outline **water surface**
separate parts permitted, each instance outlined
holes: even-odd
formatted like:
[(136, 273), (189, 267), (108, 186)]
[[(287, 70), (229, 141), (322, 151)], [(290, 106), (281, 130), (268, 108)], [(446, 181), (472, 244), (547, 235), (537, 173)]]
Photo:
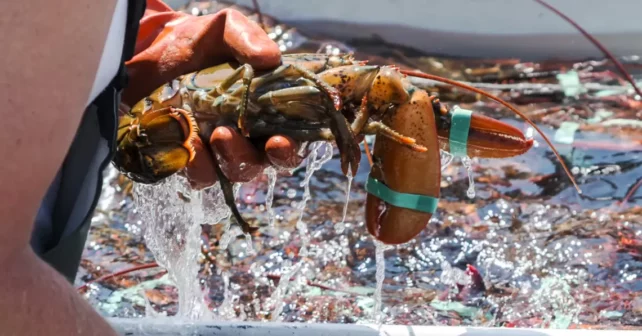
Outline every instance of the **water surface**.
[[(493, 88), (495, 92), (528, 114), (554, 142), (585, 192), (580, 198), (542, 138), (525, 122), (494, 103), (478, 99), (475, 95), (446, 88), (433, 88), (445, 103), (471, 109), (515, 125), (536, 140), (536, 146), (523, 156), (507, 159), (472, 159), (471, 167), (475, 196), (468, 198), (469, 176), (458, 157), (443, 170), (440, 206), (427, 228), (410, 243), (379, 250), (386, 267), (381, 287), (377, 288), (376, 246), (363, 224), (365, 199), (364, 184), (370, 168), (365, 153), (350, 188), (349, 202), (344, 208), (348, 178), (341, 173), (337, 149), (309, 178), (308, 188), (301, 186), (307, 175), (306, 162), (291, 174), (278, 173), (273, 189), (272, 212), (266, 206), (272, 175), (268, 173), (238, 188), (238, 208), (250, 223), (262, 227), (253, 237), (223, 235), (228, 222), (224, 207), (215, 207), (213, 212), (179, 214), (187, 208), (179, 204), (172, 220), (172, 231), (156, 232), (158, 248), (192, 246), (187, 259), (178, 259), (178, 274), (201, 282), (205, 307), (218, 318), (259, 321), (358, 323), (372, 321), (375, 305), (383, 309), (379, 322), (390, 324), (581, 328), (635, 328), (642, 323), (642, 246), (642, 191), (631, 192), (642, 176), (641, 103), (617, 89), (624, 83), (611, 65), (603, 61), (522, 63), (518, 60), (471, 60), (436, 58), (372, 41), (314, 41), (284, 27), (273, 27), (270, 31), (286, 52), (312, 51), (317, 52), (356, 51), (356, 58), (369, 59), (375, 64), (395, 64)], [(77, 284), (114, 271), (156, 261), (143, 237), (145, 218), (136, 208), (127, 180), (110, 168), (85, 250)], [(133, 317), (148, 314), (178, 314), (178, 292), (162, 267), (129, 274), (92, 285), (87, 293), (88, 300), (106, 316)], [(627, 58), (628, 68), (634, 72), (642, 68), (636, 57)], [(188, 218), (206, 223), (199, 229), (179, 221)], [(567, 80), (580, 79), (584, 87), (558, 86)], [(203, 239), (201, 252), (192, 239), (200, 232)], [(189, 280), (177, 287), (194, 289)], [(327, 153), (321, 145), (317, 160)], [(517, 83), (529, 83), (527, 88), (519, 89)], [(148, 199), (153, 208), (160, 200)]]

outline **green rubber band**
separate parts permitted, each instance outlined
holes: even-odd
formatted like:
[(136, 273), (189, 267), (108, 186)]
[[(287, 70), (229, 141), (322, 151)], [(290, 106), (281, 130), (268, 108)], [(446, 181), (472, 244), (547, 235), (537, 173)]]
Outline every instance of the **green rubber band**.
[(434, 213), (436, 210), (440, 199), (429, 196), (422, 195), (401, 193), (392, 190), (379, 181), (369, 176), (364, 189), (369, 193), (394, 206), (428, 213)]
[(467, 146), (468, 136), (470, 128), (472, 111), (463, 109), (455, 109), (452, 113), (449, 143), (450, 153), (455, 156), (463, 157), (467, 156)]

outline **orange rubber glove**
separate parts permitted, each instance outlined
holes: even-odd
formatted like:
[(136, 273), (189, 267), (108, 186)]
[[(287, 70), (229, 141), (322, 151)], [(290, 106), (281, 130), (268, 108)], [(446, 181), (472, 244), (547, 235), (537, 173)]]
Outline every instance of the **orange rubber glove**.
[[(147, 0), (146, 12), (141, 20), (134, 57), (126, 63), (130, 78), (128, 87), (123, 93), (124, 108), (131, 106), (163, 84), (181, 75), (233, 60), (251, 65), (257, 70), (274, 68), (280, 65), (281, 54), (277, 44), (255, 23), (236, 10), (228, 9), (204, 16), (197, 16), (175, 11), (159, 0)], [(193, 187), (198, 189), (210, 186), (217, 181), (214, 166), (217, 160), (226, 176), (233, 182), (248, 182), (270, 165), (291, 168), (297, 167), (303, 159), (298, 155), (299, 143), (286, 136), (274, 136), (267, 141), (264, 148), (257, 148), (232, 127), (219, 127), (212, 131), (209, 144), (217, 155), (218, 159), (211, 156), (200, 141), (194, 144), (197, 151), (196, 156), (183, 173), (190, 181)]]

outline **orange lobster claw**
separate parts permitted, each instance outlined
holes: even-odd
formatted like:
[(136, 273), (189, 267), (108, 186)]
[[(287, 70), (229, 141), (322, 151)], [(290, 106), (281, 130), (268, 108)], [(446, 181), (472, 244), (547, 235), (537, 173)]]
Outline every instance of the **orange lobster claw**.
[(521, 117), (535, 129), (549, 146), (559, 161), (560, 164), (571, 181), (573, 185), (579, 194), (583, 193), (573, 176), (570, 170), (567, 166), (559, 153), (548, 138), (535, 123), (524, 114), (505, 101), (496, 96), (472, 86), (449, 79), (438, 76), (415, 71), (406, 71), (402, 70), (401, 72), (407, 75), (436, 81), (449, 84), (481, 95), (491, 99), (509, 109)]
[[(526, 139), (522, 131), (511, 125), (495, 119), (476, 113), (472, 113), (470, 121), (470, 125), (466, 150), (469, 157), (490, 158), (507, 158), (517, 156), (526, 153), (533, 145), (533, 139)], [(450, 118), (450, 112), (441, 118), (442, 120), (437, 130), (439, 139), (440, 149), (451, 152), (450, 143), (450, 135), (451, 127), (444, 127), (451, 124), (449, 120), (444, 120)]]
[[(404, 194), (420, 195), (421, 198), (433, 198), (435, 210), (440, 194), (441, 170), (438, 139), (435, 133), (435, 116), (433, 112), (431, 99), (425, 91), (419, 89), (413, 93), (410, 101), (398, 107), (396, 112), (384, 117), (384, 122), (395, 130), (402, 130), (407, 135), (417, 139), (417, 144), (427, 147), (428, 151), (418, 152), (385, 137), (378, 137), (375, 143), (373, 165), (370, 176), (392, 193), (397, 195)], [(400, 204), (394, 205), (369, 192), (366, 202), (366, 223), (369, 233), (378, 240), (386, 244), (400, 244), (408, 242), (421, 232), (428, 224), (433, 214), (434, 209), (420, 211), (405, 207)]]

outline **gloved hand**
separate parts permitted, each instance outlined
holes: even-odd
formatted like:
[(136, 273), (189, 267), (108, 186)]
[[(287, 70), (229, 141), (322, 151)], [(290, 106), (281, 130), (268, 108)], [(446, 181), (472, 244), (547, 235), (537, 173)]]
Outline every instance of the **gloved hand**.
[[(181, 75), (233, 60), (252, 65), (256, 70), (273, 68), (279, 65), (281, 54), (278, 47), (257, 24), (236, 10), (226, 9), (210, 15), (196, 16), (174, 11), (160, 0), (148, 0), (145, 14), (141, 21), (135, 49), (135, 56), (126, 64), (130, 78), (128, 87), (123, 93), (124, 110), (131, 106), (163, 84)], [(195, 189), (211, 186), (217, 179), (214, 168), (215, 161), (204, 146), (211, 146), (217, 155), (222, 170), (231, 182), (247, 182), (259, 174), (269, 165), (291, 168), (297, 167), (304, 158), (297, 155), (300, 144), (286, 136), (275, 136), (269, 139), (263, 148), (257, 148), (232, 127), (218, 127), (212, 131), (209, 144), (204, 144), (198, 141), (194, 145), (197, 152), (195, 159), (189, 164), (184, 173)]]

